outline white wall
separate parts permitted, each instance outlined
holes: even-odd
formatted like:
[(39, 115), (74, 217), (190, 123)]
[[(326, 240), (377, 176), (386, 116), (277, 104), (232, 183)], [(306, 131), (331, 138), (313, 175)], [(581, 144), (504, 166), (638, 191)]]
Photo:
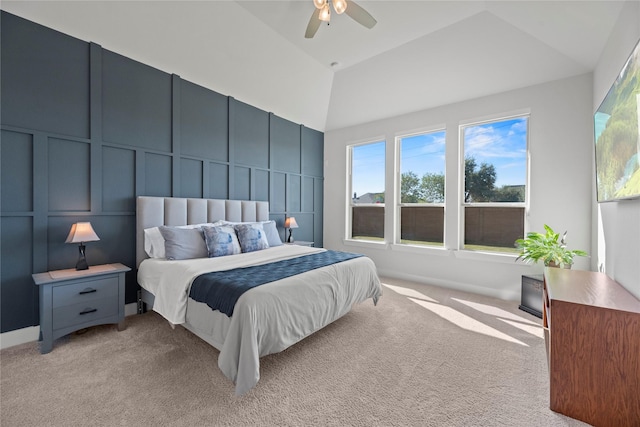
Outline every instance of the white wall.
[[(440, 106), (558, 79), (590, 72), (591, 68), (585, 66), (569, 56), (561, 53), (562, 49), (550, 34), (545, 41), (532, 36), (511, 13), (518, 8), (526, 16), (533, 2), (469, 2), (468, 11), (487, 9), (434, 32), (335, 73), (327, 118), (327, 131)], [(554, 2), (545, 2), (538, 11), (541, 20), (551, 15), (563, 21), (569, 29), (574, 18), (555, 8)], [(515, 9), (511, 3), (517, 3)]]
[[(600, 257), (597, 264), (607, 274), (626, 288), (640, 299), (640, 199), (606, 203), (597, 205), (594, 200), (595, 211), (599, 213), (601, 225), (601, 235), (597, 239), (603, 247), (599, 248)], [(636, 44), (640, 39), (640, 1), (627, 1), (607, 45), (594, 72), (594, 88), (593, 111), (597, 109)]]
[[(385, 138), (387, 142), (387, 163), (393, 164), (393, 145), (395, 136), (408, 131), (446, 123), (447, 131), (447, 216), (446, 233), (458, 234), (457, 223), (447, 220), (460, 211), (455, 189), (450, 186), (458, 184), (458, 126), (461, 121), (526, 110), (530, 110), (530, 156), (531, 160), (530, 211), (526, 226), (528, 230), (542, 230), (545, 223), (561, 232), (569, 230), (568, 242), (570, 248), (591, 251), (593, 180), (592, 176), (593, 148), (592, 101), (592, 74), (579, 76), (368, 123), (325, 133), (325, 214), (324, 241), (325, 247), (338, 250), (354, 250), (370, 256), (378, 267), (380, 274), (460, 289), (507, 299), (520, 299), (521, 274), (540, 274), (544, 268), (540, 265), (530, 266), (515, 262), (515, 256), (471, 256), (468, 251), (454, 251), (457, 236), (445, 236), (447, 250), (396, 250), (398, 246), (360, 244), (356, 246), (345, 240), (346, 194), (346, 147), (352, 143)], [(574, 268), (589, 269), (590, 260), (577, 258)], [(393, 185), (393, 174), (387, 165), (387, 189)], [(387, 219), (385, 233), (389, 242), (392, 223)], [(385, 209), (393, 209), (388, 203)]]

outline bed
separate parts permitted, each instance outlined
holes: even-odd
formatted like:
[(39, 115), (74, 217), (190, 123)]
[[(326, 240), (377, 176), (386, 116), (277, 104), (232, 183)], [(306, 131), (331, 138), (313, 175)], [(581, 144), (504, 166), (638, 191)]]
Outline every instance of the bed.
[(294, 270), (285, 269), (290, 275), (251, 288), (239, 296), (230, 316), (191, 295), (193, 282), (208, 274), (226, 274), (236, 278), (236, 272), (251, 272), (250, 276), (263, 276), (254, 272), (259, 268), (267, 274), (275, 274), (276, 265), (330, 255), (326, 249), (284, 244), (274, 244), (265, 249), (230, 255), (171, 260), (153, 251), (149, 242), (154, 242), (151, 232), (167, 226), (173, 231), (187, 234), (181, 229), (196, 228), (210, 230), (212, 225), (227, 224), (266, 224), (269, 220), (269, 202), (204, 199), (151, 197), (137, 197), (136, 254), (138, 270), (138, 282), (141, 286), (140, 303), (162, 315), (173, 327), (179, 324), (219, 350), (218, 366), (225, 376), (234, 383), (236, 395), (242, 395), (257, 385), (260, 377), (260, 357), (282, 351), (348, 313), (352, 306), (370, 299), (376, 304), (382, 292), (375, 265), (368, 257), (360, 256), (292, 275)]

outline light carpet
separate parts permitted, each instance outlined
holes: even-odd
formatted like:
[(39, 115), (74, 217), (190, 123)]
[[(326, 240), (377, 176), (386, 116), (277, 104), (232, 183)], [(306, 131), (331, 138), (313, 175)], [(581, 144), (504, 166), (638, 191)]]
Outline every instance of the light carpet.
[(77, 425), (110, 426), (126, 425), (159, 426), (571, 426), (587, 425), (549, 410), (548, 371), (540, 319), (517, 309), (517, 303), (383, 277), (387, 285), (377, 307), (370, 300), (353, 308), (347, 315), (285, 351), (261, 358), (261, 379), (255, 388), (241, 398), (234, 395), (234, 386), (217, 368), (218, 351), (179, 326), (174, 330), (155, 312), (126, 317), (126, 329), (120, 332), (112, 325), (94, 327), (81, 334), (73, 334), (55, 341), (52, 353), (41, 355), (35, 342), (0, 351), (0, 422), (2, 426), (70, 426)]

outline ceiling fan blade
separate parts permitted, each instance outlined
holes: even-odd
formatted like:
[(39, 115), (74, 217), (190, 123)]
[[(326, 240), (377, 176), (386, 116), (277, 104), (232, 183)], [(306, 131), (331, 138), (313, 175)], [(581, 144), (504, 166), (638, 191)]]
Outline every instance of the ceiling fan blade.
[(305, 38), (313, 38), (320, 26), (322, 21), (319, 18), (320, 13), (320, 9), (315, 9), (315, 10), (310, 19), (305, 33)]
[(357, 22), (366, 27), (370, 29), (376, 25), (377, 21), (364, 9), (352, 0), (348, 0), (346, 9), (345, 13)]

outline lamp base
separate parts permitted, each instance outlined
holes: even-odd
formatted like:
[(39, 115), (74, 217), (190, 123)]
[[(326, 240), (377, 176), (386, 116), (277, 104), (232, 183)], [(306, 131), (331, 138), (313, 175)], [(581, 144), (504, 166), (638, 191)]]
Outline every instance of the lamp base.
[(89, 268), (86, 260), (85, 253), (85, 245), (81, 244), (79, 246), (79, 258), (76, 265), (76, 270), (86, 270)]
[(294, 239), (292, 235), (292, 229), (289, 229), (289, 236), (287, 240), (287, 243), (294, 243)]

